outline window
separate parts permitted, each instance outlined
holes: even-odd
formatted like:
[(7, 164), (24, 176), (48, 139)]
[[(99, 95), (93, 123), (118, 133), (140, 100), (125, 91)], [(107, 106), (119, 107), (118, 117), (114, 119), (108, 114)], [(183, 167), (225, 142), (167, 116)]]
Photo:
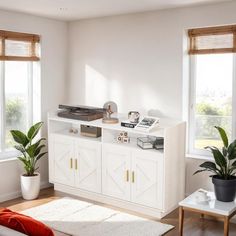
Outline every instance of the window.
[(14, 143), (9, 131), (12, 129), (17, 129), (25, 131), (32, 125), (34, 121), (38, 120), (40, 116), (39, 93), (40, 86), (39, 75), (39, 57), (38, 53), (39, 49), (39, 37), (36, 35), (18, 33), (6, 31), (0, 31), (0, 95), (1, 93), (0, 102), (0, 158), (5, 158), (10, 157), (16, 154), (16, 152), (13, 147)]
[(221, 27), (215, 27), (200, 29), (189, 30), (190, 48), (189, 52), (190, 56), (190, 61), (191, 79), (190, 83), (191, 87), (190, 92), (189, 137), (189, 154), (209, 155), (209, 153), (203, 148), (210, 145), (220, 147), (222, 146), (218, 133), (214, 127), (215, 126), (220, 126), (227, 130), (230, 139), (234, 138), (235, 130), (235, 124), (234, 126), (236, 108), (233, 104), (235, 99), (234, 95), (236, 91), (235, 82), (235, 46), (236, 39), (235, 30), (235, 26), (225, 26)]

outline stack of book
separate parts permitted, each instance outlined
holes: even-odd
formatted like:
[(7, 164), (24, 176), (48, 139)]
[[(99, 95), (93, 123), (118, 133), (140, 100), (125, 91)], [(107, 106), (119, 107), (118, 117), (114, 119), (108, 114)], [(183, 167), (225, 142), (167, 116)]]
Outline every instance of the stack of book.
[(132, 123), (128, 120), (124, 120), (126, 121), (121, 121), (121, 126), (129, 128), (136, 128), (134, 127), (138, 124), (136, 123)]

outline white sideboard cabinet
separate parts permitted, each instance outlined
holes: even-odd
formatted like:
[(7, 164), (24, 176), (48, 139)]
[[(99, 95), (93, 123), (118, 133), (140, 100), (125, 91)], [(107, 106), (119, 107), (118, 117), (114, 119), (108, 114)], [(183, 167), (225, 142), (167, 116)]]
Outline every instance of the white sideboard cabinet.
[[(49, 181), (53, 183), (56, 190), (64, 192), (111, 205), (159, 218), (163, 217), (178, 206), (178, 202), (184, 198), (185, 182), (185, 122), (177, 121), (161, 118), (159, 126), (152, 131), (148, 133), (120, 126), (120, 124), (103, 124), (101, 119), (89, 122), (75, 120), (57, 117), (56, 112), (50, 112), (48, 116), (49, 150)], [(164, 138), (164, 150), (158, 150), (152, 149), (148, 150), (144, 150), (137, 146), (137, 137), (147, 137), (148, 136)], [(98, 138), (85, 137), (80, 134), (80, 124), (98, 127), (102, 128), (102, 135)], [(116, 138), (118, 134), (123, 131), (127, 131), (130, 138), (130, 143), (117, 143)], [(70, 133), (71, 128), (77, 129), (79, 133)], [(119, 115), (120, 120), (126, 120), (125, 116)]]

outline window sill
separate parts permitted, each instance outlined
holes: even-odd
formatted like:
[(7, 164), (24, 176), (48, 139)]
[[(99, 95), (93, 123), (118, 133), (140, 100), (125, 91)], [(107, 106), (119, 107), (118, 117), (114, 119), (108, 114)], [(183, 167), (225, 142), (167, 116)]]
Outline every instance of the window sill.
[(188, 158), (201, 160), (212, 161), (213, 159), (213, 157), (204, 155), (193, 154), (187, 153), (186, 156)]
[(7, 150), (9, 151), (4, 151), (0, 152), (0, 163), (8, 162), (10, 161), (14, 161), (18, 159), (17, 157), (19, 156), (19, 151), (15, 150)]
[(3, 158), (1, 159), (0, 157), (0, 165), (2, 163), (14, 161), (18, 160), (18, 158), (16, 157), (13, 157), (9, 158)]

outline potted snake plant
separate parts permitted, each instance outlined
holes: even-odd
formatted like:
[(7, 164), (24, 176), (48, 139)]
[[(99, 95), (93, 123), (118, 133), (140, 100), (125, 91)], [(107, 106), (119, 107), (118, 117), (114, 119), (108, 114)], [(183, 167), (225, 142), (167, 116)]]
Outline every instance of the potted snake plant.
[(41, 138), (35, 141), (34, 139), (43, 125), (43, 122), (38, 122), (31, 127), (26, 134), (18, 130), (11, 130), (10, 132), (14, 140), (18, 144), (14, 146), (21, 154), (18, 158), (23, 164), (24, 166), (25, 173), (21, 175), (21, 189), (23, 198), (27, 200), (31, 200), (37, 198), (39, 193), (40, 187), (40, 174), (36, 171), (38, 170), (37, 163), (47, 152), (41, 152), (45, 145), (40, 143), (45, 140), (45, 138)]
[(212, 181), (214, 185), (215, 194), (217, 200), (225, 202), (229, 202), (234, 201), (236, 194), (236, 175), (235, 177), (236, 171), (236, 140), (229, 144), (227, 135), (224, 129), (220, 127), (215, 126), (221, 138), (224, 146), (220, 149), (214, 146), (208, 146), (204, 148), (210, 150), (213, 156), (214, 161), (206, 161), (200, 165), (201, 169), (196, 171), (195, 174), (205, 171), (209, 171), (213, 174), (209, 177), (212, 177)]

